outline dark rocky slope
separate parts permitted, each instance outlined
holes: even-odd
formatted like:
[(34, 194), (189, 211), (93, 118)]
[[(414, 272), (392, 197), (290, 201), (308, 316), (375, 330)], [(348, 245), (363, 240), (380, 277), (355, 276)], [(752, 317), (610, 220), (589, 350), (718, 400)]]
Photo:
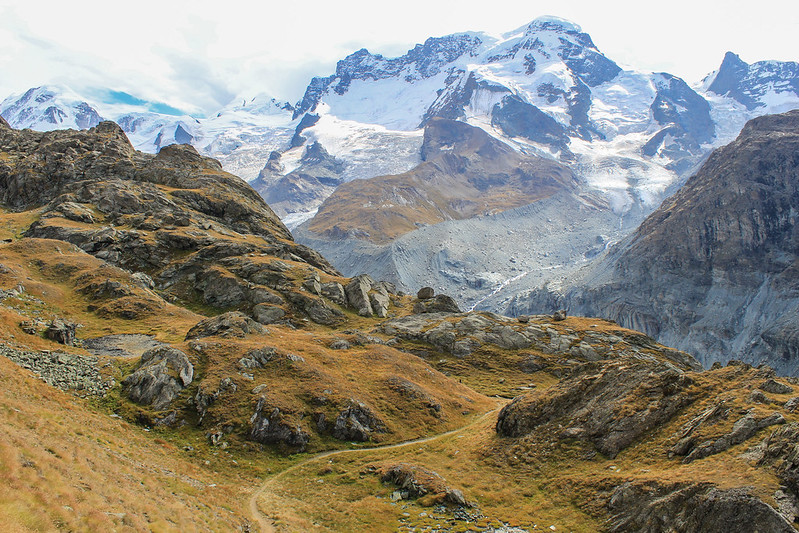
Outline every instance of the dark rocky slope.
[(562, 291), (542, 290), (516, 297), (509, 310), (518, 314), (553, 305), (567, 305), (573, 313), (607, 317), (656, 337), (659, 341), (696, 354), (705, 365), (737, 358), (754, 364), (767, 363), (783, 374), (799, 374), (799, 276), (797, 272), (799, 241), (797, 214), (799, 207), (799, 110), (784, 114), (760, 117), (749, 122), (735, 142), (713, 153), (697, 174), (645, 221), (627, 241), (610, 252), (602, 262), (570, 281)]

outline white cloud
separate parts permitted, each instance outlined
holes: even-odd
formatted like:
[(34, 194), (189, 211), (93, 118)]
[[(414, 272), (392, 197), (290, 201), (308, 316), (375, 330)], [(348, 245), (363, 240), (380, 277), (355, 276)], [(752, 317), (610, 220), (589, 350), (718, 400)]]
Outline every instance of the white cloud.
[(578, 1), (542, 4), (527, 1), (481, 0), (438, 1), (410, 0), (390, 4), (364, 0), (308, 0), (296, 4), (234, 0), (157, 0), (147, 0), (124, 4), (97, 0), (57, 1), (2, 0), (0, 23), (0, 97), (45, 83), (60, 82), (76, 88), (103, 85), (198, 113), (215, 111), (236, 95), (264, 92), (296, 102), (311, 76), (332, 74), (337, 60), (362, 47), (390, 56), (399, 55), (427, 37), (469, 30), (501, 33), (518, 27), (543, 14), (553, 14), (578, 22), (610, 58), (635, 68), (668, 71), (693, 83), (718, 66), (725, 51), (732, 50), (749, 62), (765, 59), (799, 60), (799, 2), (782, 0), (758, 7), (739, 0), (719, 4), (680, 0), (655, 5), (638, 1)]

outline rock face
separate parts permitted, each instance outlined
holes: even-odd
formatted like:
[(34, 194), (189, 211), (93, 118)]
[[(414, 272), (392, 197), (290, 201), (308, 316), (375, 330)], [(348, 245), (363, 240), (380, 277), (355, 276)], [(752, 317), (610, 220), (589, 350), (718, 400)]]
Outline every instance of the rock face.
[(575, 178), (569, 169), (549, 159), (522, 154), (480, 129), (458, 121), (436, 118), (427, 123), (421, 152), (422, 164), (405, 174), (353, 181), (343, 184), (323, 203), (307, 227), (310, 232), (326, 238), (339, 240), (349, 235), (376, 243), (383, 244), (424, 224), (469, 218), (482, 214), (499, 212), (535, 202), (561, 191), (575, 190)]
[(137, 370), (122, 382), (128, 396), (132, 401), (145, 405), (150, 405), (157, 410), (165, 409), (180, 392), (193, 381), (194, 369), (187, 356), (183, 352), (169, 346), (161, 346), (147, 351), (142, 356)]
[(755, 364), (766, 363), (782, 374), (799, 374), (799, 331), (796, 327), (799, 302), (791, 288), (797, 276), (795, 267), (799, 252), (799, 234), (794, 213), (799, 207), (799, 111), (750, 120), (735, 142), (713, 153), (701, 170), (644, 222), (630, 239), (556, 295), (543, 290), (517, 297), (509, 310), (522, 314), (554, 300), (578, 314), (606, 317), (656, 337), (659, 341), (696, 354), (705, 366), (733, 358)]
[[(563, 437), (574, 437), (592, 442), (600, 453), (612, 458), (647, 431), (664, 423), (695, 399), (690, 390), (693, 381), (679, 370), (665, 365), (636, 364), (629, 362), (589, 363), (551, 389), (520, 396), (501, 410), (495, 427), (499, 434), (508, 437), (518, 437), (558, 422), (569, 425), (563, 432)], [(649, 405), (637, 409), (633, 407), (642, 391), (646, 391)]]
[(663, 485), (654, 483), (638, 484), (629, 482), (616, 488), (607, 506), (613, 515), (609, 529), (614, 532), (631, 531), (651, 532), (670, 531), (696, 531), (724, 533), (732, 531), (747, 531), (794, 532), (793, 526), (773, 508), (749, 493), (747, 489), (737, 489), (721, 490), (706, 484), (680, 485)]
[(336, 420), (332, 429), (332, 435), (336, 438), (341, 440), (360, 441), (362, 442), (370, 440), (373, 432), (385, 432), (385, 425), (367, 406), (359, 402), (352, 401), (350, 405), (340, 413)]
[(229, 312), (218, 316), (203, 320), (189, 330), (186, 336), (186, 340), (203, 338), (211, 336), (230, 337), (237, 337), (242, 338), (250, 334), (263, 334), (265, 330), (259, 323), (238, 312)]
[(301, 452), (306, 449), (310, 436), (297, 425), (292, 424), (278, 407), (269, 407), (265, 399), (261, 397), (250, 420), (250, 439), (265, 444), (277, 444), (296, 452)]
[(750, 65), (741, 60), (739, 56), (731, 52), (727, 52), (719, 69), (709, 86), (708, 90), (714, 93), (730, 97), (745, 105), (749, 110), (764, 106), (762, 99), (770, 90), (774, 90), (778, 93), (799, 94), (799, 63), (793, 62), (781, 62), (762, 61)]

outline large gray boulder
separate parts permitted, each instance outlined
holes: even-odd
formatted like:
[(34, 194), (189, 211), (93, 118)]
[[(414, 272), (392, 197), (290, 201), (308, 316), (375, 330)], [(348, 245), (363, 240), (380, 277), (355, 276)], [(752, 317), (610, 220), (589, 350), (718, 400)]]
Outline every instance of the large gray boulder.
[(165, 409), (180, 392), (192, 382), (194, 373), (194, 368), (185, 353), (170, 346), (164, 345), (148, 350), (142, 355), (140, 363), (136, 371), (121, 382), (129, 398), (138, 404), (151, 406), (157, 410)]
[(369, 297), (369, 293), (374, 283), (370, 276), (364, 274), (355, 277), (345, 286), (345, 292), (348, 304), (362, 316), (370, 316), (374, 313)]
[(251, 427), (249, 435), (252, 440), (265, 444), (277, 444), (292, 451), (299, 452), (305, 451), (310, 437), (299, 425), (292, 424), (278, 407), (270, 407), (262, 396), (256, 406), (255, 411), (250, 420)]
[(350, 405), (340, 413), (335, 422), (332, 432), (333, 437), (341, 440), (358, 441), (364, 442), (370, 440), (371, 436), (374, 432), (381, 432), (385, 431), (385, 425), (369, 407), (360, 402), (352, 401)]
[(249, 334), (263, 334), (265, 330), (260, 324), (251, 318), (239, 312), (228, 312), (214, 317), (203, 320), (191, 328), (186, 335), (186, 340), (195, 339), (213, 336), (242, 338)]

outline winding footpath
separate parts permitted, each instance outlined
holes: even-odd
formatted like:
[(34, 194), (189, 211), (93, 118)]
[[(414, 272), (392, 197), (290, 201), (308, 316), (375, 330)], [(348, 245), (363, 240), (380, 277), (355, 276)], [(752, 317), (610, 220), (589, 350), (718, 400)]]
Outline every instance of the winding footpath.
[(388, 445), (357, 449), (335, 450), (319, 453), (292, 466), (266, 479), (253, 494), (249, 501), (249, 506), (252, 517), (259, 525), (262, 533), (273, 533), (277, 532), (272, 521), (262, 514), (258, 508), (258, 499), (270, 486), (289, 473), (318, 460), (333, 456), (351, 454), (376, 452), (400, 448), (439, 440), (465, 431), (477, 425), (499, 410), (508, 400), (502, 400), (499, 405), (468, 424), (459, 428), (435, 435)]

